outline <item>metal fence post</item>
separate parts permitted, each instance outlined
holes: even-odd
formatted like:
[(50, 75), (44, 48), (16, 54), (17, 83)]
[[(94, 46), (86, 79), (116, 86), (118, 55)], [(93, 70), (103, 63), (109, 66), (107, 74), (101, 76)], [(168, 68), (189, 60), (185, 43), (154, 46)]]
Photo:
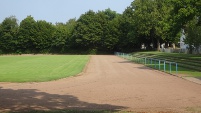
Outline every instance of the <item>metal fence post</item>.
[(170, 72), (171, 74), (171, 61), (169, 64)]
[(146, 64), (146, 57), (145, 59), (145, 66)]
[(159, 61), (159, 71), (160, 69), (160, 59)]
[(164, 73), (166, 70), (166, 64), (164, 60)]

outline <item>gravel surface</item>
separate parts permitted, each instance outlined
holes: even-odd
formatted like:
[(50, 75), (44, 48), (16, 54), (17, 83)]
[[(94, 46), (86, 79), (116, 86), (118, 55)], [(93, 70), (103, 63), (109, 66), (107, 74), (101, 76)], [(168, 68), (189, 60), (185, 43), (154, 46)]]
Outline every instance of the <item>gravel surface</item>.
[(55, 81), (36, 83), (0, 83), (0, 112), (11, 111), (41, 110), (73, 109), (88, 110), (101, 110), (124, 111), (149, 112), (171, 113), (178, 112), (193, 112), (197, 113), (201, 112), (201, 85), (188, 81), (184, 79), (151, 69), (142, 65), (133, 63), (119, 57), (110, 55), (95, 55), (90, 57), (91, 58), (87, 66), (82, 74), (78, 76), (72, 77), (67, 78)]

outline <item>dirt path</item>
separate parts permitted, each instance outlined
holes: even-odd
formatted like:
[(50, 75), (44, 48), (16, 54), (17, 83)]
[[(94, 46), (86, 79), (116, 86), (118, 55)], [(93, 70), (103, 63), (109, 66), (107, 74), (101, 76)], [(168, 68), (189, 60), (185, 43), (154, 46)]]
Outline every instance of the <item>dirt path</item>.
[(47, 82), (39, 83), (0, 83), (0, 112), (5, 111), (21, 111), (33, 109), (37, 110), (68, 109), (100, 110), (104, 109), (118, 111), (118, 110), (131, 111), (160, 112), (160, 111), (167, 112), (185, 112), (196, 111), (201, 112), (201, 85), (196, 84), (183, 79), (160, 72), (153, 70), (138, 64), (131, 63), (121, 58), (114, 56), (103, 56), (91, 56), (91, 59), (84, 73), (80, 76), (63, 79), (56, 81)]

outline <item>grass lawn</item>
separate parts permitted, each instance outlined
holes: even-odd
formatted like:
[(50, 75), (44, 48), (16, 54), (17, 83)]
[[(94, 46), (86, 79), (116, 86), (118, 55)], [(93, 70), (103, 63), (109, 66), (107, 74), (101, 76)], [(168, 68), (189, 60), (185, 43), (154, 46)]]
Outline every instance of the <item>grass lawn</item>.
[[(177, 69), (179, 71), (176, 71), (176, 67), (175, 64), (172, 64), (171, 67), (171, 71), (170, 68), (170, 64), (168, 63), (167, 62), (165, 68), (165, 72), (166, 72), (174, 74), (182, 74), (184, 76), (195, 77), (199, 77), (200, 79), (201, 75), (201, 72), (185, 68), (178, 66)], [(148, 64), (146, 65), (152, 68), (158, 69), (159, 71), (159, 65), (158, 64), (154, 65), (155, 64), (150, 65), (152, 64)], [(164, 64), (160, 64), (160, 71), (164, 71)], [(156, 63), (158, 63), (157, 61)]]
[[(170, 53), (158, 52), (154, 51), (152, 52), (136, 52), (131, 54), (138, 57), (142, 57), (151, 58), (157, 59), (164, 60), (170, 60), (172, 62), (177, 62), (178, 64), (178, 74), (186, 76), (195, 77), (201, 78), (201, 71), (198, 71), (191, 68), (193, 67), (189, 68), (191, 66), (197, 67), (195, 68), (201, 69), (201, 55), (196, 55), (180, 53)], [(147, 61), (147, 66), (154, 68), (159, 69), (159, 65), (154, 66), (154, 60), (151, 65), (150, 61)], [(172, 64), (171, 67), (171, 73), (176, 74), (176, 69), (175, 64)], [(169, 62), (168, 64), (167, 62), (165, 67), (166, 72), (170, 72), (169, 66)], [(162, 63), (161, 61), (160, 68), (161, 66), (160, 70), (163, 71), (164, 69), (163, 61)], [(188, 63), (189, 67), (187, 66), (184, 67), (183, 65), (187, 65)], [(141, 59), (144, 65), (144, 59)], [(159, 64), (157, 60), (156, 64)]]
[(33, 55), (31, 56), (0, 56), (0, 82), (38, 82), (49, 81), (67, 77), (79, 74), (82, 71), (89, 59), (89, 56), (85, 55)]
[[(172, 53), (156, 52), (145, 52), (143, 53), (150, 54), (154, 54), (158, 56), (159, 55), (166, 57), (166, 56), (169, 57), (173, 57), (171, 58), (178, 57), (182, 60), (184, 60), (184, 62), (188, 62), (188, 60), (196, 60), (197, 62), (201, 61), (201, 55), (186, 54), (182, 53)], [(183, 74), (183, 75), (191, 77), (191, 76), (194, 77), (199, 77), (199, 78), (201, 77), (201, 73), (200, 71), (196, 71), (191, 69), (185, 68), (180, 66), (180, 63), (178, 66), (178, 74)], [(176, 73), (175, 69), (176, 70), (175, 65), (174, 64), (172, 67), (172, 73)], [(169, 71), (169, 64), (166, 64), (167, 71)], [(176, 62), (177, 62), (177, 60), (173, 61)]]
[(191, 59), (201, 60), (201, 55), (190, 54), (180, 53), (169, 53), (161, 52), (154, 51), (150, 52), (137, 52), (140, 53), (149, 54), (153, 54), (159, 56), (159, 55), (173, 57), (178, 57), (183, 58), (186, 59), (184, 58)]

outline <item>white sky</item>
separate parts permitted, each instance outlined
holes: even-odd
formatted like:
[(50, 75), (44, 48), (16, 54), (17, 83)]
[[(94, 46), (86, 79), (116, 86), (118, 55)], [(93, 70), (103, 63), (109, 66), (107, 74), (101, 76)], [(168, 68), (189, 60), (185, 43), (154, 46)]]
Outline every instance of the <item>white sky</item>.
[(117, 12), (117, 13), (121, 13), (130, 5), (133, 0), (0, 0), (0, 24), (6, 17), (13, 16), (11, 15), (16, 16), (16, 17), (19, 21), (19, 22), (25, 18), (29, 15), (31, 15), (36, 20), (45, 20), (48, 22), (56, 23), (57, 22), (61, 22), (66, 23), (69, 19), (74, 18), (78, 19), (79, 18), (81, 14), (83, 14), (91, 9), (92, 10), (96, 12), (96, 11), (100, 10), (104, 10), (108, 8)]

